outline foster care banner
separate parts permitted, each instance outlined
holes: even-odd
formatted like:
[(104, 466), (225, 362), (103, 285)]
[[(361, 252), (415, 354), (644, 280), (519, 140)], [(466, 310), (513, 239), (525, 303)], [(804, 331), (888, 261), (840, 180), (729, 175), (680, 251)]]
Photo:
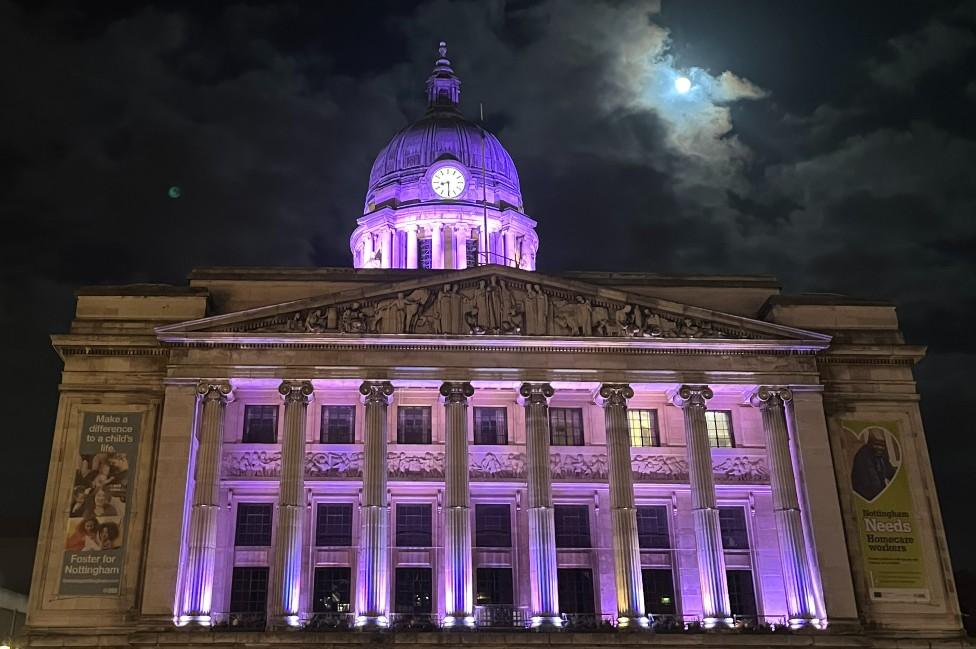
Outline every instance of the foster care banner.
[(126, 526), (141, 431), (141, 413), (125, 412), (84, 412), (82, 420), (78, 455), (66, 525), (66, 538), (59, 592), (63, 595), (118, 595), (120, 589), (126, 542)]
[(929, 599), (920, 536), (910, 490), (906, 464), (913, 460), (905, 455), (898, 423), (893, 421), (846, 420), (842, 422), (844, 429), (844, 446), (851, 472), (849, 477), (854, 511), (858, 527), (858, 534), (865, 570), (869, 580), (870, 596), (873, 600), (899, 602), (923, 602)]

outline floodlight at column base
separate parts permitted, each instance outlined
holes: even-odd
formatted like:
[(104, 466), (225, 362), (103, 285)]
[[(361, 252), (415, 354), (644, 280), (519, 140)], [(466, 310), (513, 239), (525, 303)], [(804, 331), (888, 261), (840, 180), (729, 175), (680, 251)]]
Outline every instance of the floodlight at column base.
[(202, 626), (211, 626), (213, 622), (211, 615), (181, 615), (174, 620), (176, 626), (181, 627), (191, 624), (196, 624)]
[(646, 629), (651, 627), (650, 619), (647, 616), (631, 617), (622, 616), (617, 618), (617, 627), (621, 629)]
[(387, 616), (367, 616), (361, 615), (356, 617), (354, 626), (358, 628), (388, 628), (389, 624), (389, 620)]
[(448, 615), (443, 618), (442, 623), (442, 628), (466, 628), (473, 629), (475, 626), (475, 618), (472, 616), (457, 617), (457, 616)]
[(731, 617), (722, 618), (718, 617), (706, 617), (702, 619), (702, 625), (704, 629), (729, 628), (734, 627), (734, 619)]
[(531, 628), (561, 628), (563, 625), (563, 621), (561, 616), (532, 616), (531, 621)]
[(825, 620), (823, 621), (817, 618), (790, 618), (788, 621), (788, 625), (790, 629), (797, 630), (805, 628), (810, 628), (821, 629), (826, 627)]

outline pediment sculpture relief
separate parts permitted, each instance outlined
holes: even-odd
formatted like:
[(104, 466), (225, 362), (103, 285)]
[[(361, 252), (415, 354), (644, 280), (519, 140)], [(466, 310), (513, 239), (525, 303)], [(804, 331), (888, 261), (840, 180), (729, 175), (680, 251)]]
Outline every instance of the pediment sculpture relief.
[(372, 298), (312, 308), (238, 325), (237, 331), (288, 333), (503, 335), (647, 338), (708, 338), (739, 339), (760, 337), (755, 334), (738, 327), (661, 311), (640, 305), (608, 301), (601, 298), (554, 289), (537, 284), (490, 276)]

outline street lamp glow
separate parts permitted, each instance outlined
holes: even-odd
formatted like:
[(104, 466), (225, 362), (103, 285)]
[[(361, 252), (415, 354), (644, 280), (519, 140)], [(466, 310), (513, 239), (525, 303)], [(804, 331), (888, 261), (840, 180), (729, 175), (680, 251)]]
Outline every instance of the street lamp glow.
[(676, 91), (681, 94), (685, 94), (691, 90), (692, 84), (691, 80), (688, 77), (682, 76), (676, 78), (674, 83)]

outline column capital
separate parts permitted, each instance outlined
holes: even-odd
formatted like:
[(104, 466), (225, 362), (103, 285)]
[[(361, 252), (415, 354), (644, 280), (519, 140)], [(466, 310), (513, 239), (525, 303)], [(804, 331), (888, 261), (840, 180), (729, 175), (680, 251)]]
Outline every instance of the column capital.
[(759, 386), (751, 395), (748, 402), (753, 406), (761, 409), (772, 408), (781, 408), (789, 401), (793, 400), (793, 393), (789, 388), (772, 386)]
[(278, 390), (283, 399), (286, 404), (293, 403), (301, 403), (306, 404), (309, 402), (309, 398), (313, 393), (314, 389), (310, 381), (304, 380), (285, 380), (279, 385)]
[(707, 400), (711, 399), (715, 395), (708, 385), (683, 385), (669, 395), (671, 400), (674, 405), (683, 409), (690, 408), (705, 408)]
[(633, 398), (635, 393), (631, 386), (627, 384), (602, 384), (599, 389), (598, 394), (603, 407), (626, 407), (628, 399)]
[(440, 387), (439, 392), (444, 399), (445, 403), (466, 403), (467, 399), (474, 394), (474, 387), (468, 382), (445, 382)]
[(225, 404), (233, 400), (233, 387), (228, 380), (203, 380), (198, 383), (196, 387), (197, 393), (202, 400), (207, 401), (216, 401)]
[(548, 399), (553, 396), (555, 391), (549, 383), (523, 383), (519, 389), (519, 394), (524, 400), (524, 405), (548, 405)]
[(365, 381), (359, 386), (359, 391), (363, 398), (363, 402), (367, 404), (374, 403), (381, 403), (384, 405), (389, 405), (389, 397), (394, 393), (394, 386), (388, 381)]

